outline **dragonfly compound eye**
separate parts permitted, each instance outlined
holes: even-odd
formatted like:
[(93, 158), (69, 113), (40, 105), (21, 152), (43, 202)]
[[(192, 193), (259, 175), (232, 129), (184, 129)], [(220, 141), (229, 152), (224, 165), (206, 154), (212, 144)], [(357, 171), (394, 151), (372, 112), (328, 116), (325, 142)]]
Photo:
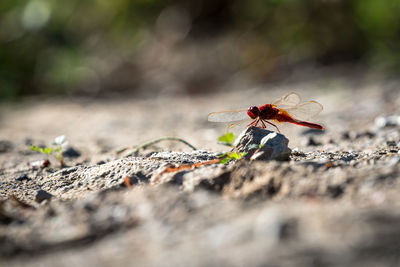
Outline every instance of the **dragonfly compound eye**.
[(250, 106), (252, 107), (249, 107), (247, 112), (248, 116), (252, 119), (254, 119), (258, 117), (260, 112), (258, 108), (259, 107), (254, 106)]

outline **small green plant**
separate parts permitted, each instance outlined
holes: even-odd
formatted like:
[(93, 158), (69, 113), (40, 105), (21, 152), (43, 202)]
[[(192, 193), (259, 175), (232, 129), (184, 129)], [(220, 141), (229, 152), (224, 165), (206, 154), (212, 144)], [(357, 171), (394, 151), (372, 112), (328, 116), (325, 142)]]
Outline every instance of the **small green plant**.
[(226, 152), (228, 153), (224, 153), (218, 157), (218, 158), (222, 159), (217, 163), (223, 164), (227, 163), (233, 160), (239, 160), (243, 158), (247, 153), (245, 152)]
[(55, 138), (52, 144), (53, 147), (44, 147), (44, 148), (32, 145), (31, 144), (30, 148), (32, 151), (36, 151), (47, 155), (52, 156), (57, 159), (61, 166), (65, 166), (65, 165), (62, 153), (67, 148), (69, 143), (66, 139), (66, 135), (62, 135)]
[(235, 139), (235, 134), (231, 132), (227, 132), (226, 134), (219, 137), (218, 138), (218, 143), (224, 145), (229, 146), (233, 146), (233, 143)]
[[(247, 153), (245, 152), (239, 152), (233, 151), (235, 152), (227, 152), (222, 154), (217, 158), (221, 159), (218, 161), (218, 163), (223, 164), (227, 163), (233, 160), (239, 160), (243, 158)], [(227, 132), (227, 133), (219, 137), (218, 138), (218, 143), (224, 145), (232, 147), (234, 146), (233, 143), (235, 139), (235, 134), (231, 132)]]

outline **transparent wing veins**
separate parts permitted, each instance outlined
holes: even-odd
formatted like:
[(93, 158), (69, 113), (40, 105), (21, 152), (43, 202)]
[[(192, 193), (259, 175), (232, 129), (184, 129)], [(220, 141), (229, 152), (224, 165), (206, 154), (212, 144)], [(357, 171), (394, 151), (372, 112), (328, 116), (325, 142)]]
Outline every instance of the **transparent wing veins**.
[(316, 101), (309, 101), (301, 103), (301, 97), (296, 93), (292, 92), (288, 92), (287, 94), (276, 100), (272, 104), (277, 106), (277, 108), (282, 109), (288, 112), (293, 118), (301, 120), (307, 120), (319, 114), (323, 109), (322, 105)]
[(319, 103), (315, 101), (310, 101), (299, 104), (297, 106), (285, 108), (284, 110), (288, 112), (293, 118), (301, 120), (307, 120), (317, 115), (323, 110), (323, 106)]
[(239, 121), (247, 119), (249, 119), (249, 117), (247, 114), (247, 109), (241, 109), (237, 110), (225, 111), (214, 112), (209, 114), (208, 117), (208, 121), (213, 122), (232, 122)]
[(301, 97), (296, 93), (292, 92), (288, 92), (287, 94), (278, 99), (271, 103), (279, 107), (283, 106), (287, 107), (291, 107), (299, 105), (301, 101)]

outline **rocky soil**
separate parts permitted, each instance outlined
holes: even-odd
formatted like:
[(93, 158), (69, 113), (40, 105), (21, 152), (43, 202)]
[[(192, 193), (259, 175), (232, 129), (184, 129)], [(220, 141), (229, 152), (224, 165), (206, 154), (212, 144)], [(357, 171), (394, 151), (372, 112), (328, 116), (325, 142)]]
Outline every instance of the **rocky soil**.
[[(332, 79), (308, 81), (198, 96), (159, 97), (152, 99), (95, 100), (89, 99), (33, 99), (0, 107), (0, 257), (3, 266), (185, 266), (400, 266), (400, 82), (375, 79), (356, 81)], [(217, 137), (225, 132), (225, 126), (207, 122), (206, 117), (209, 112), (266, 103), (294, 89), (306, 100), (314, 99), (323, 104), (325, 109), (313, 122), (325, 124), (327, 130), (323, 133), (295, 126), (282, 127), (281, 131), (289, 140), (290, 154), (273, 160), (238, 160), (223, 164), (203, 164), (216, 158), (218, 153), (231, 149), (217, 143)], [(49, 145), (55, 136), (66, 134), (71, 148), (64, 156), (66, 166), (61, 168), (56, 160), (40, 154), (29, 149), (29, 145)], [(178, 141), (163, 141), (141, 149), (134, 148), (158, 137), (177, 136), (193, 145), (197, 151)], [(178, 168), (176, 172), (165, 172), (167, 167)]]

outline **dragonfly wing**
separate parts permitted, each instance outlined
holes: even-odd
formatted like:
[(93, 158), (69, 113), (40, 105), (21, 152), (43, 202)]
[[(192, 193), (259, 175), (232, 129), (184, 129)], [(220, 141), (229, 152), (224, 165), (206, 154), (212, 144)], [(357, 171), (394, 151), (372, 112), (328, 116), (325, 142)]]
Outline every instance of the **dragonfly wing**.
[(249, 117), (247, 114), (247, 109), (242, 109), (244, 110), (223, 111), (210, 113), (208, 116), (208, 121), (215, 122), (230, 122), (239, 121), (247, 119), (249, 119)]
[(285, 109), (284, 110), (288, 112), (293, 118), (300, 120), (307, 120), (317, 115), (323, 110), (323, 106), (319, 103), (315, 101), (310, 101), (299, 104), (293, 107), (289, 107)]
[(277, 106), (280, 108), (285, 108), (297, 106), (301, 102), (301, 98), (298, 94), (293, 92), (290, 92), (278, 99), (273, 102), (272, 103), (272, 104)]
[(252, 119), (249, 118), (244, 120), (239, 121), (229, 124), (227, 128), (227, 132), (232, 132), (236, 134), (240, 133), (242, 131), (246, 128), (246, 126), (252, 122)]

